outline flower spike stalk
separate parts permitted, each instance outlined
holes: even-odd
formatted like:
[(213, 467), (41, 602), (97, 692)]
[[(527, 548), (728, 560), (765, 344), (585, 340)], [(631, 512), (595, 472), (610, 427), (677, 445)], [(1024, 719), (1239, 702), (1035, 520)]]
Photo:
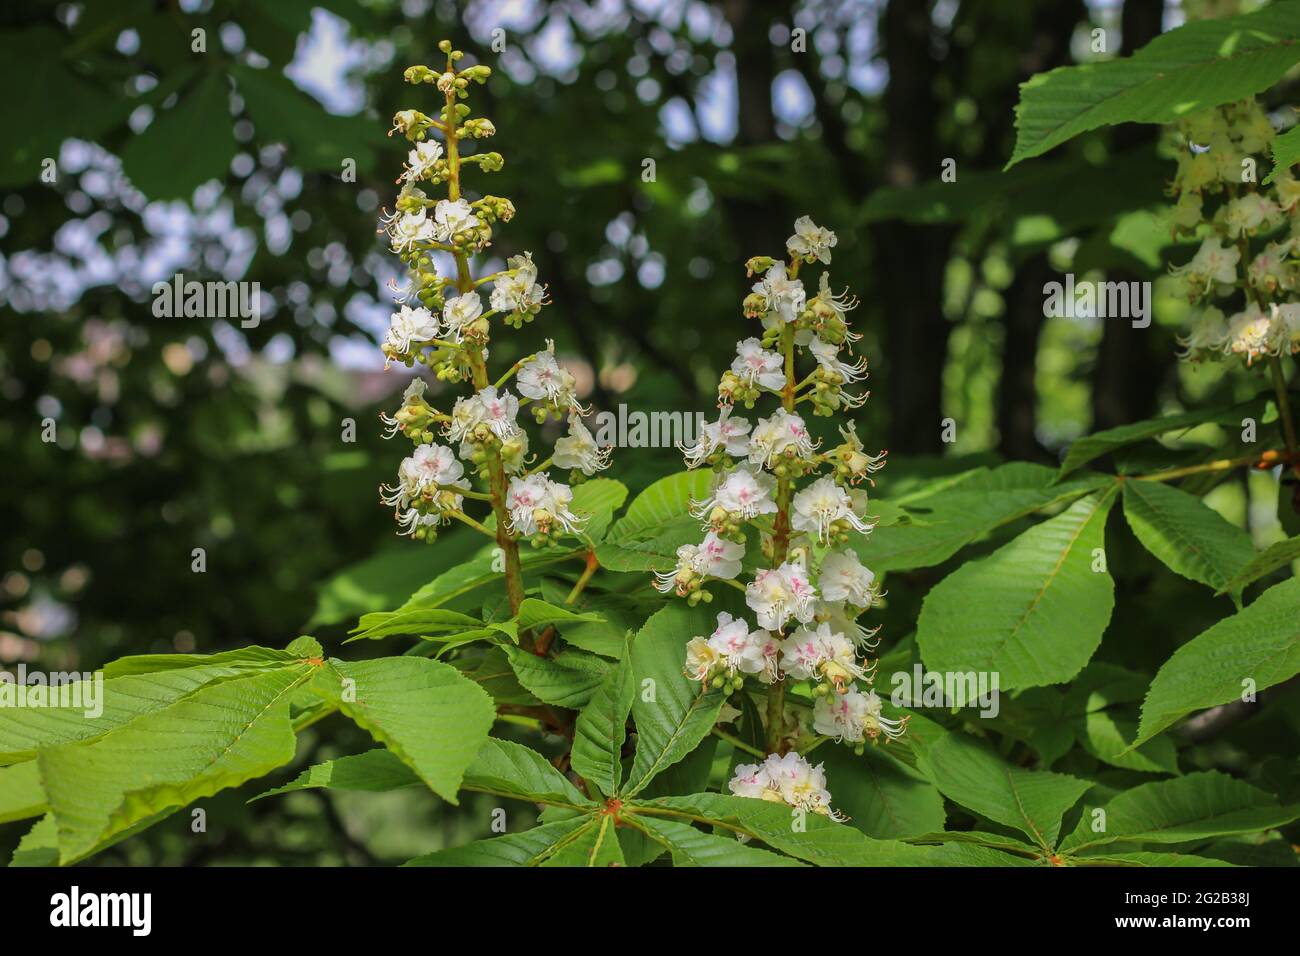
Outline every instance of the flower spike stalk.
[[(415, 444), (414, 452), (402, 461), (395, 485), (381, 487), (381, 503), (394, 508), (400, 534), (432, 542), (441, 526), (456, 520), (493, 538), (500, 550), (511, 611), (516, 614), (525, 594), (518, 541), (528, 537), (537, 546), (580, 531), (583, 519), (571, 511), (571, 485), (552, 479), (544, 467), (572, 468), (571, 482), (608, 466), (609, 451), (599, 448), (583, 424), (573, 376), (556, 361), (553, 344), (519, 361), (494, 380), (487, 368), (493, 318), (519, 330), (549, 304), (530, 253), (509, 258), (505, 270), (476, 279), (470, 259), (491, 245), (496, 225), (511, 220), (516, 210), (509, 199), (490, 195), (471, 200), (462, 180), (467, 167), (486, 174), (503, 168), (500, 153), (468, 151), (466, 147), (497, 132), (490, 119), (470, 117), (466, 100), (472, 83), (484, 84), (492, 72), (486, 65), (459, 66), (464, 54), (443, 40), (444, 70), (413, 65), (403, 74), (408, 83), (434, 85), (444, 102), (434, 118), (412, 108), (397, 113), (390, 134), (400, 133), (411, 143), (393, 213), (384, 213), (382, 230), (409, 273), (405, 289), (393, 288), (398, 305), (382, 347), (387, 365), (426, 366), (440, 383), (469, 385), (472, 393), (458, 397), (449, 411), (438, 410), (426, 400), (427, 382), (417, 374), (405, 392), (400, 410), (382, 417), (389, 438), (401, 433)], [(549, 418), (568, 421), (569, 433), (557, 441), (554, 453), (537, 468), (528, 435), (518, 420), (520, 410), (529, 404), (539, 425)], [(467, 500), (489, 504), (495, 528), (465, 513)], [(431, 196), (429, 187), (444, 187), (445, 198)], [(485, 311), (481, 287), (492, 285)], [(475, 489), (466, 466), (481, 487)]]
[[(804, 216), (787, 242), (788, 261), (758, 256), (747, 263), (749, 275), (761, 277), (743, 303), (744, 316), (761, 321), (762, 332), (738, 342), (736, 358), (719, 382), (719, 419), (703, 427), (697, 443), (682, 449), (688, 468), (710, 467), (715, 474), (710, 497), (693, 503), (691, 514), (703, 523), (703, 541), (678, 549), (676, 567), (658, 574), (656, 586), (696, 604), (712, 600), (707, 585), (717, 580), (743, 589), (753, 622), (719, 613), (713, 634), (694, 636), (686, 647), (685, 673), (705, 686), (739, 693), (749, 677), (766, 687), (766, 757), (761, 764), (739, 766), (729, 788), (737, 795), (766, 799), (833, 816), (823, 774), (797, 751), (808, 738), (800, 724), (810, 720), (815, 733), (861, 748), (864, 743), (900, 737), (907, 721), (884, 717), (879, 697), (870, 689), (875, 664), (858, 656), (876, 646), (875, 633), (856, 622), (880, 597), (874, 574), (862, 564), (851, 542), (872, 532), (865, 488), (885, 462), (885, 453), (868, 455), (851, 420), (838, 428), (843, 443), (824, 450), (813, 440), (802, 415), (835, 416), (862, 405), (867, 393), (848, 390), (865, 378), (866, 361), (852, 356), (852, 344), (861, 337), (849, 328), (847, 314), (857, 303), (846, 293), (833, 293), (825, 270), (811, 298), (800, 276), (802, 266), (829, 265), (837, 236)], [(744, 585), (738, 581), (751, 532), (758, 534), (764, 566)], [(790, 706), (784, 690), (791, 681), (811, 683), (815, 703), (810, 715)], [(737, 404), (751, 410), (761, 399), (776, 403), (769, 416), (753, 423), (735, 414)], [(815, 366), (801, 374), (798, 367), (811, 359)]]

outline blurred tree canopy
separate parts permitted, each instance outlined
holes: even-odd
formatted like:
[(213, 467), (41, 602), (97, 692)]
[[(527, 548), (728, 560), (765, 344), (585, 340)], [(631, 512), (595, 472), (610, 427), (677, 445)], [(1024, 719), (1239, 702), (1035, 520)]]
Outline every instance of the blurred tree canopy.
[[(435, 62), (437, 39), (448, 36), (495, 69), (480, 106), (495, 123), (506, 165), (494, 187), (520, 210), (494, 256), (532, 250), (555, 304), (529, 334), (502, 342), (523, 352), (552, 337), (598, 408), (693, 409), (709, 405), (708, 385), (735, 349), (731, 320), (746, 289), (745, 258), (782, 250), (791, 220), (805, 213), (839, 234), (834, 270), (863, 297), (855, 322), (872, 363), (873, 400), (860, 412), (860, 433), (890, 450), (894, 481), (997, 457), (1052, 461), (1073, 437), (1204, 399), (1243, 397), (1232, 376), (1178, 369), (1172, 359), (1179, 304), (1159, 299), (1153, 328), (1043, 318), (1042, 285), (1062, 270), (1155, 280), (1168, 234), (1155, 218), (1171, 168), (1157, 155), (1154, 126), (1097, 132), (1008, 172), (1019, 83), (1055, 66), (1129, 53), (1183, 18), (1181, 7), (1152, 0), (833, 0), (783, 4), (744, 0), (474, 0), (132, 0), (31, 3), (0, 8), (0, 216), (0, 435), (6, 464), (0, 476), (0, 662), (92, 667), (123, 653), (283, 643), (307, 626), (334, 626), (423, 580), (420, 549), (398, 549), (373, 490), (393, 469), (376, 417), (406, 378), (381, 372), (376, 340), (387, 322), (392, 265), (375, 232), (408, 143), (383, 136), (398, 108), (430, 106), (400, 76), (407, 64)], [(150, 289), (174, 276), (258, 282), (266, 303), (260, 323), (154, 316)], [(621, 454), (618, 477), (636, 487), (679, 466), (668, 450)], [(319, 594), (320, 581), (376, 556)], [(205, 552), (206, 572), (193, 572), (195, 548)], [(955, 423), (956, 443), (944, 443), (944, 420)]]

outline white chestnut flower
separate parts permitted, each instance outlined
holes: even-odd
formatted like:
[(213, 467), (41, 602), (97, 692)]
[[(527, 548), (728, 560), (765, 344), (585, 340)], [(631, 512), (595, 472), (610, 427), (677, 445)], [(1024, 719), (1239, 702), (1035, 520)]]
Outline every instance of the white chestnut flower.
[(878, 634), (880, 627), (866, 628), (859, 623), (856, 616), (861, 612), (861, 608), (851, 608), (846, 601), (833, 601), (819, 600), (815, 608), (815, 621), (826, 622), (832, 631), (844, 634), (860, 652), (875, 650), (879, 643)]
[(817, 339), (812, 339), (807, 347), (822, 369), (835, 375), (844, 383), (854, 383), (866, 378), (867, 363), (865, 358), (858, 358), (852, 365), (839, 359), (839, 346)]
[(1239, 250), (1232, 246), (1223, 246), (1218, 236), (1211, 236), (1206, 238), (1190, 262), (1180, 267), (1171, 267), (1170, 272), (1175, 275), (1186, 276), (1189, 283), (1194, 289), (1209, 288), (1215, 283), (1229, 285), (1236, 281), (1241, 255)]
[(472, 291), (447, 299), (444, 304), (443, 319), (448, 335), (455, 342), (461, 342), (468, 327), (480, 317), (483, 311), (481, 298), (477, 292)]
[(1254, 234), (1262, 228), (1272, 228), (1280, 221), (1281, 211), (1278, 205), (1261, 193), (1255, 192), (1248, 192), (1243, 195), (1229, 201), (1224, 212), (1224, 222), (1232, 239)]
[(755, 613), (759, 627), (771, 631), (781, 631), (792, 618), (805, 624), (814, 618), (817, 594), (804, 566), (788, 561), (777, 568), (759, 570), (746, 588), (746, 604)]
[(748, 453), (748, 436), (751, 426), (748, 420), (742, 417), (732, 417), (732, 406), (723, 406), (717, 422), (701, 424), (700, 434), (694, 444), (689, 447), (679, 442), (678, 447), (683, 452), (688, 468), (695, 468), (702, 464), (715, 452), (720, 448), (733, 457), (745, 457)]
[(390, 325), (385, 338), (386, 353), (391, 358), (393, 354), (404, 354), (409, 352), (413, 345), (427, 343), (437, 338), (439, 334), (439, 321), (426, 307), (412, 308), (408, 306), (401, 306), (399, 311), (391, 314)]
[(569, 416), (569, 435), (557, 439), (554, 445), (553, 464), (558, 468), (577, 470), (590, 477), (610, 465), (611, 449), (598, 446), (593, 435), (577, 416)]
[(775, 316), (775, 321), (782, 324), (793, 323), (806, 306), (806, 292), (801, 280), (789, 276), (784, 263), (775, 263), (764, 275), (761, 281), (753, 285), (753, 292), (761, 299), (766, 316)]
[[(690, 511), (693, 517), (715, 523), (726, 516), (750, 521), (758, 515), (778, 512), (774, 496), (777, 481), (770, 475), (760, 471), (756, 472), (743, 464), (737, 466), (718, 482), (711, 497), (703, 501), (693, 502)], [(720, 510), (724, 515), (715, 514)]]
[(544, 304), (545, 289), (537, 283), (538, 272), (529, 252), (508, 259), (508, 273), (495, 280), (490, 302), (492, 309), (505, 313), (534, 313)]
[(872, 606), (877, 597), (874, 573), (862, 565), (856, 553), (850, 550), (830, 552), (823, 560), (818, 574), (818, 588), (823, 600), (830, 602), (844, 601), (864, 610)]
[(784, 803), (780, 791), (768, 772), (766, 763), (762, 764), (739, 764), (735, 767), (733, 779), (728, 783), (728, 788), (733, 795), (747, 798), (764, 799), (770, 802)]
[(774, 461), (781, 457), (804, 460), (811, 458), (815, 448), (805, 422), (799, 415), (778, 408), (771, 417), (759, 420), (750, 437), (748, 461), (754, 466), (772, 467)]
[(466, 230), (479, 227), (481, 222), (467, 201), (461, 199), (453, 201), (444, 199), (436, 204), (434, 212), (434, 235), (439, 242), (451, 242), (455, 235)]
[(720, 537), (714, 532), (710, 531), (699, 545), (683, 545), (676, 550), (676, 566), (671, 571), (655, 573), (656, 578), (655, 587), (665, 594), (676, 589), (678, 595), (684, 595), (705, 578), (733, 579), (741, 572), (744, 546)]
[(742, 619), (733, 618), (729, 613), (723, 612), (717, 616), (717, 626), (707, 643), (718, 654), (718, 663), (729, 675), (734, 676), (737, 672), (757, 676), (762, 683), (772, 683), (778, 678), (778, 664), (779, 642), (767, 631), (760, 629), (751, 631), (747, 623)]
[(792, 528), (799, 531), (816, 532), (819, 541), (829, 541), (833, 524), (842, 523), (863, 534), (869, 533), (874, 527), (874, 523), (868, 523), (854, 513), (852, 499), (831, 477), (823, 476), (796, 494), (793, 500)]
[(1228, 323), (1222, 311), (1213, 307), (1204, 310), (1196, 319), (1188, 335), (1180, 335), (1175, 338), (1181, 348), (1178, 352), (1178, 357), (1195, 361), (1207, 356), (1224, 353), (1229, 337)]
[(573, 495), (568, 485), (551, 481), (546, 472), (533, 475), (512, 478), (507, 489), (506, 501), (511, 531), (521, 536), (530, 537), (539, 533), (548, 535), (557, 524), (566, 532), (572, 533), (580, 527), (582, 519), (572, 513), (569, 508)]
[(737, 356), (731, 364), (731, 371), (745, 384), (751, 387), (758, 386), (778, 391), (784, 387), (786, 382), (783, 357), (776, 352), (764, 350), (758, 338), (750, 338), (737, 343)]
[(817, 260), (824, 264), (830, 264), (831, 260), (830, 250), (837, 245), (837, 238), (834, 232), (814, 224), (810, 217), (805, 215), (796, 220), (794, 224), (795, 233), (787, 239), (787, 250), (792, 257), (804, 258), (808, 261)]
[(840, 692), (854, 679), (871, 679), (871, 670), (858, 662), (855, 644), (842, 633), (833, 631), (828, 622), (820, 622), (815, 629), (804, 626), (798, 628), (781, 643), (781, 673), (796, 680), (830, 681)]
[(708, 681), (722, 663), (722, 656), (706, 637), (696, 636), (687, 642), (684, 669), (686, 676), (692, 680), (703, 682)]
[(814, 812), (839, 820), (846, 818), (831, 809), (831, 795), (826, 788), (826, 776), (822, 765), (813, 766), (801, 754), (790, 752), (783, 756), (771, 755), (763, 762), (767, 775), (785, 803), (792, 807)]
[(519, 430), (516, 419), (520, 407), (518, 398), (505, 389), (498, 390), (495, 386), (487, 386), (479, 391), (474, 397), (482, 409), (482, 422), (488, 425), (496, 436), (503, 440), (513, 435)]
[(414, 148), (408, 152), (408, 159), (404, 176), (408, 183), (413, 183), (423, 178), (435, 165), (442, 158), (443, 150), (441, 144), (433, 140), (427, 140), (416, 144)]
[[(384, 504), (404, 508), (413, 500), (421, 496), (427, 489), (441, 485), (456, 485), (463, 477), (463, 465), (449, 448), (436, 444), (423, 444), (415, 448), (411, 456), (404, 459), (399, 466), (396, 486), (381, 486), (381, 499)], [(461, 487), (468, 488), (467, 481)]]
[(548, 339), (546, 350), (537, 352), (532, 358), (521, 366), (517, 378), (517, 387), (521, 395), (534, 400), (544, 401), (556, 408), (574, 407), (578, 404), (575, 393), (576, 381), (571, 373), (559, 365), (554, 355), (554, 343)]
[(426, 209), (421, 209), (416, 212), (394, 215), (389, 222), (388, 231), (393, 251), (398, 253), (413, 250), (418, 243), (433, 241), (436, 237), (435, 225), (428, 220)]
[(882, 701), (874, 691), (861, 692), (854, 686), (842, 694), (826, 695), (818, 698), (814, 706), (814, 729), (821, 734), (852, 743), (860, 743), (867, 739), (876, 740), (882, 733), (890, 740), (900, 738), (906, 729), (907, 718), (896, 720), (883, 717)]

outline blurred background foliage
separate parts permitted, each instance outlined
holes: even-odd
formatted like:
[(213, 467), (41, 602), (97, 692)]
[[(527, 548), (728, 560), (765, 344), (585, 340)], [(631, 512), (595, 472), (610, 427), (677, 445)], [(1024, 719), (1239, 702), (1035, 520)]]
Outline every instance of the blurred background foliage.
[[(782, 250), (793, 219), (805, 213), (839, 233), (832, 274), (862, 299), (854, 319), (872, 363), (873, 398), (859, 414), (859, 432), (891, 455), (880, 490), (886, 498), (924, 478), (1010, 457), (1051, 463), (1077, 435), (1201, 403), (1231, 403), (1258, 390), (1244, 373), (1178, 366), (1172, 355), (1183, 307), (1161, 292), (1169, 230), (1160, 222), (1172, 164), (1158, 154), (1158, 129), (1130, 126), (1082, 137), (1047, 157), (1000, 172), (1011, 151), (1018, 83), (1055, 66), (1126, 54), (1187, 17), (1251, 4), (1133, 0), (845, 0), (786, 4), (748, 0), (124, 0), (65, 3), (28, 1), (0, 7), (0, 407), (0, 524), (0, 665), (84, 670), (126, 653), (283, 644), (309, 629), (333, 645), (361, 612), (392, 606), (468, 551), (454, 532), (427, 549), (398, 540), (374, 493), (400, 456), (382, 441), (377, 416), (406, 384), (401, 368), (384, 373), (376, 339), (386, 325), (394, 260), (374, 234), (408, 144), (383, 136), (398, 108), (432, 108), (428, 91), (401, 83), (404, 66), (437, 61), (436, 42), (446, 36), (496, 70), (473, 106), (496, 123), (505, 170), (471, 185), (512, 198), (519, 211), (492, 251), (498, 258), (531, 249), (555, 304), (522, 333), (497, 336), (494, 362), (535, 351), (549, 336), (598, 409), (708, 409), (709, 388), (743, 334), (744, 259)], [(487, 833), (487, 797), (452, 816), (421, 794), (331, 795), (309, 792), (247, 805), (241, 790), (206, 802), (208, 833), (192, 834), (188, 812), (96, 859), (104, 863), (361, 863), (397, 860)], [(1125, 574), (1107, 647), (1151, 665), (1226, 610), (1190, 582), (1161, 573), (1117, 521), (1111, 569)], [(1042, 284), (1061, 273), (1156, 281), (1154, 325), (1043, 316)], [(258, 281), (265, 299), (262, 323), (153, 316), (151, 287), (179, 272), (187, 278)], [(1209, 501), (1264, 544), (1281, 534), (1276, 480), (1260, 474), (1224, 483)], [(904, 650), (922, 597), (952, 564), (891, 578), (885, 630)], [(621, 451), (612, 474), (636, 489), (681, 466), (675, 450)], [(308, 734), (297, 765), (364, 748), (360, 732), (327, 721)], [(1184, 440), (1214, 446), (1236, 436), (1209, 425)], [(192, 572), (192, 549), (206, 549), (206, 572)], [(956, 182), (939, 182), (944, 160), (955, 160)], [(1133, 452), (1158, 460), (1165, 450), (1151, 442)], [(21, 834), (0, 826), (0, 852)]]

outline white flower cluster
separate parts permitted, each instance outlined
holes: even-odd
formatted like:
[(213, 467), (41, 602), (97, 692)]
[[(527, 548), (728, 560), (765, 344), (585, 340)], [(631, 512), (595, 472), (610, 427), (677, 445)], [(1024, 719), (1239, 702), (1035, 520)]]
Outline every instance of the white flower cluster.
[(843, 815), (831, 809), (832, 796), (826, 788), (826, 776), (821, 764), (813, 766), (801, 754), (791, 752), (784, 755), (770, 754), (761, 764), (741, 764), (736, 766), (733, 778), (728, 785), (729, 790), (737, 796), (760, 799), (824, 815), (836, 820), (846, 819)]
[[(857, 407), (865, 396), (848, 396), (841, 388), (864, 378), (865, 362), (847, 353), (857, 338), (844, 318), (854, 304), (849, 297), (832, 295), (824, 271), (816, 295), (809, 297), (798, 274), (803, 264), (830, 262), (836, 236), (803, 217), (787, 243), (788, 263), (757, 257), (748, 268), (763, 275), (743, 304), (745, 315), (761, 320), (763, 335), (740, 341), (735, 359), (719, 384), (719, 419), (702, 427), (696, 442), (682, 449), (688, 468), (710, 467), (715, 475), (709, 495), (691, 503), (690, 512), (705, 527), (703, 542), (678, 548), (674, 568), (656, 573), (656, 587), (695, 603), (712, 600), (706, 586), (717, 579), (742, 587), (749, 618), (720, 613), (713, 634), (692, 636), (686, 648), (685, 673), (692, 679), (729, 694), (740, 691), (748, 679), (778, 692), (787, 680), (812, 683), (814, 703), (809, 720), (816, 732), (853, 745), (900, 736), (906, 721), (884, 718), (878, 696), (857, 686), (872, 683), (874, 665), (859, 655), (875, 646), (874, 631), (859, 626), (856, 619), (880, 599), (875, 574), (861, 562), (852, 540), (870, 533), (875, 525), (863, 487), (884, 464), (884, 455), (867, 455), (852, 423), (840, 426), (841, 444), (824, 451), (798, 410), (806, 403), (822, 415)], [(817, 809), (830, 805), (818, 772), (793, 752), (739, 772), (732, 791)], [(734, 413), (738, 401), (751, 408), (766, 393), (780, 402), (770, 415), (750, 420)], [(788, 725), (768, 738), (774, 749), (785, 750), (791, 739)], [(812, 371), (795, 371), (802, 355)], [(737, 581), (748, 566), (748, 582)], [(758, 548), (749, 548), (756, 530)]]
[(1267, 358), (1300, 353), (1300, 302), (1292, 301), (1300, 290), (1300, 215), (1300, 185), (1288, 167), (1276, 170), (1269, 185), (1256, 184), (1256, 169), (1267, 168), (1269, 147), (1276, 134), (1270, 119), (1254, 101), (1245, 101), (1192, 114), (1177, 125), (1178, 171), (1171, 190), (1177, 197), (1172, 216), (1175, 233), (1196, 235), (1208, 225), (1210, 231), (1190, 261), (1169, 271), (1184, 284), (1188, 299), (1198, 307), (1187, 332), (1179, 337), (1180, 357), (1194, 361), (1239, 357), (1248, 365)]
[[(499, 522), (514, 537), (530, 537), (536, 542), (581, 530), (582, 518), (572, 511), (573, 491), (568, 484), (551, 480), (545, 463), (532, 467), (528, 435), (517, 419), (527, 404), (540, 424), (550, 417), (569, 420), (567, 434), (557, 440), (550, 464), (587, 477), (608, 466), (610, 450), (599, 447), (583, 422), (574, 376), (557, 360), (553, 344), (515, 364), (496, 384), (489, 384), (487, 364), (490, 321), (494, 316), (517, 328), (537, 315), (548, 301), (530, 252), (509, 258), (504, 270), (476, 281), (470, 276), (469, 255), (490, 245), (493, 223), (510, 220), (515, 210), (509, 200), (488, 195), (472, 203), (460, 197), (460, 172), (473, 163), (485, 172), (501, 168), (500, 154), (458, 152), (460, 162), (450, 162), (443, 145), (425, 137), (436, 128), (446, 137), (478, 140), (496, 133), (490, 120), (468, 118), (468, 107), (457, 104), (471, 81), (483, 82), (491, 72), (484, 66), (453, 69), (461, 54), (444, 43), (449, 68), (441, 74), (420, 66), (406, 70), (408, 83), (433, 83), (447, 98), (437, 120), (411, 109), (396, 114), (393, 129), (411, 141), (394, 212), (381, 217), (391, 245), (409, 271), (410, 284), (401, 292), (391, 283), (398, 303), (382, 345), (387, 364), (428, 365), (440, 382), (474, 382), (473, 394), (457, 398), (449, 414), (440, 412), (427, 402), (425, 381), (419, 377), (410, 382), (397, 413), (382, 416), (389, 438), (400, 432), (417, 446), (400, 465), (396, 484), (380, 486), (381, 502), (394, 508), (401, 533), (432, 540), (437, 527), (455, 518), (487, 530), (462, 512), (466, 498), (490, 501)], [(451, 255), (456, 261), (451, 276), (440, 275), (434, 252)], [(420, 186), (447, 183), (448, 198), (432, 199)], [(468, 464), (486, 485), (486, 491), (475, 492), (465, 474)], [(491, 282), (487, 306), (479, 289)]]

